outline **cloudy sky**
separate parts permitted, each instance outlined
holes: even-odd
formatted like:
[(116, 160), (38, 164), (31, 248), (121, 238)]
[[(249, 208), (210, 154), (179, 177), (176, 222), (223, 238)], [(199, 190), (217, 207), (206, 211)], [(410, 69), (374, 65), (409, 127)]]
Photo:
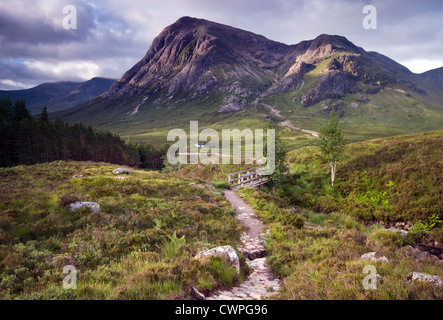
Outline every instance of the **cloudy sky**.
[[(197, 17), (241, 28), (287, 44), (295, 44), (303, 40), (312, 39), (322, 33), (343, 35), (355, 44), (369, 51), (377, 51), (401, 63), (416, 73), (443, 66), (443, 0), (416, 1), (412, 0), (242, 0), (31, 0), (0, 0), (0, 89), (28, 88), (41, 83), (64, 80), (81, 81), (100, 76), (117, 79), (144, 56), (154, 38), (164, 28), (183, 16)], [(362, 9), (367, 5), (374, 5), (377, 11), (377, 28), (368, 30), (363, 27), (362, 22), (366, 15)], [(77, 29), (65, 30), (63, 21), (67, 22), (68, 13), (63, 13), (63, 8), (68, 5), (75, 6), (77, 13)]]

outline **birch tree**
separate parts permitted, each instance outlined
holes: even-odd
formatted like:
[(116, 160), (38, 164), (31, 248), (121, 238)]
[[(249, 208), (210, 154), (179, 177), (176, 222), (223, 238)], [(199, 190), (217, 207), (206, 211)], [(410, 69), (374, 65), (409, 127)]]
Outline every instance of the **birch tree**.
[(333, 109), (330, 114), (330, 118), (327, 124), (321, 127), (319, 133), (319, 147), (325, 160), (328, 161), (331, 171), (331, 186), (334, 186), (337, 164), (340, 159), (345, 143), (338, 117), (336, 115)]

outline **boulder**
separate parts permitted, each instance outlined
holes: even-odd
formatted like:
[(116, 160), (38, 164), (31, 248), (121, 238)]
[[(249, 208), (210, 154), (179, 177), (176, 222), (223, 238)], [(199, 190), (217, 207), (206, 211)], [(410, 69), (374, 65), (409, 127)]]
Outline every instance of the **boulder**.
[(391, 227), (392, 228), (385, 229), (392, 232), (395, 232), (404, 237), (408, 237), (409, 236), (409, 232), (405, 230), (400, 229)]
[(441, 278), (439, 276), (431, 275), (423, 273), (416, 272), (412, 272), (408, 274), (407, 279), (409, 281), (417, 281), (426, 282), (436, 286), (441, 287), (443, 286), (443, 282)]
[(241, 273), (240, 272), (239, 258), (236, 252), (231, 246), (227, 245), (228, 246), (224, 246), (216, 247), (212, 249), (202, 251), (198, 253), (195, 257), (197, 259), (201, 259), (205, 257), (212, 256), (221, 256), (225, 257), (227, 261), (231, 264), (235, 266), (237, 273)]
[(395, 223), (394, 223), (393, 227), (397, 229), (408, 230), (409, 230), (413, 227), (412, 226), (411, 222), (397, 222)]
[(201, 188), (205, 188), (205, 186), (204, 185), (192, 182), (190, 182), (189, 185), (190, 185)]
[(304, 226), (308, 229), (313, 230), (317, 230), (319, 231), (323, 230), (323, 227), (307, 223), (306, 222)]
[(84, 176), (80, 174), (76, 174), (75, 176), (74, 174), (72, 178), (83, 178)]
[(251, 250), (252, 251), (245, 250), (244, 249), (243, 254), (247, 259), (251, 260), (255, 260), (256, 259), (265, 257), (266, 253), (266, 251), (263, 247), (263, 249), (259, 249)]
[(420, 254), (422, 252), (417, 248), (415, 248), (409, 245), (408, 245), (404, 247), (403, 246), (403, 250), (405, 250), (409, 253), (415, 256), (416, 255)]
[(213, 185), (209, 185), (207, 186), (200, 184), (192, 182), (188, 184), (199, 188), (203, 188), (207, 189), (213, 193), (215, 194), (219, 194), (219, 193)]
[(383, 262), (388, 262), (388, 258), (384, 256), (384, 255), (379, 252), (369, 252), (371, 253), (364, 254), (359, 258), (369, 260), (371, 261), (376, 262), (382, 261)]
[(440, 261), (439, 257), (436, 256), (429, 253), (430, 252), (420, 250), (420, 249), (415, 247), (415, 248), (408, 245), (403, 248), (415, 259), (422, 260), (426, 259), (430, 259), (435, 262), (436, 262)]
[(426, 251), (421, 251), (420, 254), (419, 254), (415, 257), (420, 260), (426, 259), (430, 259), (435, 262), (439, 261), (440, 260), (437, 256), (433, 255)]
[(219, 193), (213, 185), (208, 185), (208, 186), (209, 192), (210, 190), (213, 194), (217, 194)]
[(246, 103), (247, 105), (246, 101), (240, 101), (236, 103), (232, 102), (222, 106), (219, 108), (218, 113), (227, 113), (236, 112), (245, 109)]
[(134, 172), (130, 170), (125, 168), (118, 168), (114, 170), (113, 173), (114, 174), (131, 174)]
[(85, 207), (89, 208), (91, 213), (99, 213), (100, 211), (100, 206), (98, 203), (92, 202), (82, 202), (78, 201), (80, 202), (71, 203), (70, 206), (71, 210), (74, 211)]

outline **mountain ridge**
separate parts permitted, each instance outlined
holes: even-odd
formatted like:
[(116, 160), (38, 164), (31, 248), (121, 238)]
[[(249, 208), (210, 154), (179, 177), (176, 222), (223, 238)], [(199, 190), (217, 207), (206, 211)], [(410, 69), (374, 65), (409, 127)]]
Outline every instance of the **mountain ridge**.
[[(202, 19), (183, 17), (173, 24), (165, 28), (154, 40), (144, 58), (122, 76), (103, 96), (113, 98), (126, 94), (132, 95), (142, 93), (147, 85), (151, 83), (152, 72), (165, 71), (161, 76), (166, 75), (168, 71), (177, 70), (177, 73), (169, 83), (168, 94), (175, 94), (180, 88), (188, 86), (203, 74), (198, 65), (206, 63), (206, 67), (215, 64), (231, 63), (236, 65), (243, 62), (252, 63), (261, 69), (272, 78), (280, 73), (280, 78), (290, 75), (291, 67), (294, 69), (297, 57), (306, 52), (310, 53), (310, 61), (316, 57), (320, 58), (337, 50), (346, 50), (361, 53), (363, 49), (357, 47), (343, 36), (334, 36), (323, 34), (312, 40), (306, 40), (294, 45), (289, 45), (274, 41), (251, 32), (212, 22)], [(205, 84), (189, 87), (192, 89), (196, 88), (199, 93), (211, 88), (214, 83), (211, 78), (203, 78)], [(235, 72), (256, 77), (260, 75), (244, 68)], [(271, 75), (270, 69), (278, 69)], [(299, 71), (304, 69), (295, 67)], [(158, 80), (158, 73), (154, 79)]]
[(60, 111), (87, 102), (106, 91), (116, 80), (102, 77), (95, 77), (91, 79), (83, 82), (60, 81), (48, 83), (44, 83), (28, 89), (14, 90), (0, 90), (0, 99), (5, 98), (9, 98), (13, 101), (18, 100), (25, 100), (28, 108), (32, 114), (38, 114), (45, 104), (50, 112)]
[(194, 120), (199, 120), (206, 125), (218, 126), (239, 123), (255, 126), (269, 114), (269, 105), (281, 113), (279, 121), (290, 119), (295, 126), (317, 131), (321, 120), (334, 108), (344, 121), (348, 131), (353, 127), (367, 127), (371, 132), (367, 137), (379, 137), (378, 129), (384, 130), (383, 135), (407, 133), (406, 128), (423, 131), (437, 129), (442, 126), (442, 105), (443, 91), (431, 85), (428, 81), (391, 59), (379, 53), (366, 51), (355, 45), (343, 36), (322, 34), (315, 38), (292, 45), (283, 44), (253, 33), (202, 19), (184, 17), (167, 27), (155, 38), (145, 56), (99, 97), (89, 102), (57, 114), (70, 122), (81, 121), (115, 131), (123, 136), (138, 139), (152, 131), (158, 132)]

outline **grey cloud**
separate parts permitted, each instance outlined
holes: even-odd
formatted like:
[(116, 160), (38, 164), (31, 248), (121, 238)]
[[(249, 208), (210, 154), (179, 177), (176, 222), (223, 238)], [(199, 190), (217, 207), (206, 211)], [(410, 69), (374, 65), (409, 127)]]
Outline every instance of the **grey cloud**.
[(95, 26), (93, 13), (91, 7), (79, 1), (70, 1), (77, 9), (77, 30), (65, 30), (62, 26), (64, 16), (62, 10), (64, 6), (60, 6), (58, 15), (54, 18), (59, 21), (59, 27), (53, 24), (38, 13), (34, 15), (30, 13), (25, 16), (18, 14), (12, 15), (5, 10), (0, 10), (0, 43), (2, 47), (7, 47), (17, 43), (23, 43), (27, 45), (48, 44), (59, 44), (68, 43), (74, 41), (79, 42), (85, 40)]
[(81, 80), (81, 78), (68, 74), (60, 75), (60, 79), (59, 77), (49, 70), (41, 70), (35, 69), (26, 64), (22, 62), (5, 59), (0, 59), (0, 79), (8, 79), (22, 83), (33, 85), (48, 81), (57, 81), (61, 80), (72, 81), (77, 81)]

